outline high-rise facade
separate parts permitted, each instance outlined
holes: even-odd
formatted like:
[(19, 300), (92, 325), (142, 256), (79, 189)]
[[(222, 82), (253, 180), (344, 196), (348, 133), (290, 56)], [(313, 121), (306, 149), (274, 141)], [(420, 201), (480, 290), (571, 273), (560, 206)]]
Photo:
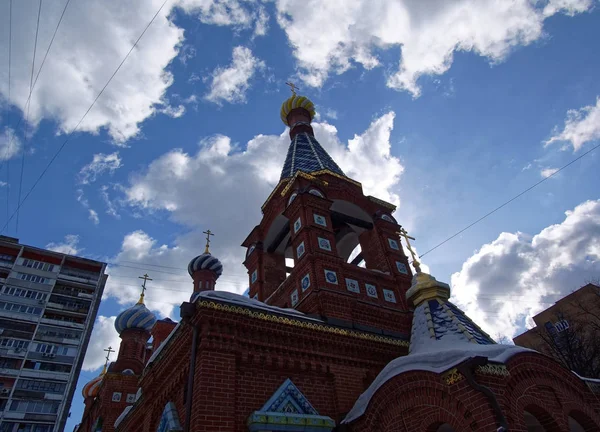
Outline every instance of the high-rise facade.
[(0, 236), (0, 432), (62, 432), (69, 413), (72, 398), (79, 375), (107, 277), (104, 263), (20, 244), (17, 239)]

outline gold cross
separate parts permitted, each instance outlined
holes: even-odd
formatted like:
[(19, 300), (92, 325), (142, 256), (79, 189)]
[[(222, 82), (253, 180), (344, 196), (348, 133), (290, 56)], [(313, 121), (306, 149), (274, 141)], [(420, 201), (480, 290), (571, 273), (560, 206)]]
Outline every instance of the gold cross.
[(146, 274), (142, 275), (144, 276), (137, 277), (144, 280), (143, 284), (142, 285), (142, 290), (140, 298), (138, 302), (139, 303), (143, 303), (144, 295), (145, 297), (146, 283), (147, 281), (151, 281), (152, 279)]
[(205, 252), (203, 253), (208, 254), (209, 252), (210, 236), (214, 236), (214, 234), (209, 230), (203, 232), (205, 235), (206, 233), (206, 243)]
[(105, 363), (103, 370), (101, 374), (105, 374), (107, 370), (107, 366), (109, 361), (110, 354), (115, 351), (109, 345), (108, 349), (104, 349), (103, 351), (107, 352)]
[(410, 253), (412, 257), (413, 262), (412, 262), (414, 267), (417, 272), (417, 273), (421, 273), (420, 264), (414, 251), (411, 246), (409, 239), (411, 240), (415, 240), (415, 238), (408, 235), (408, 233), (402, 226), (400, 230), (396, 233), (403, 237), (404, 237), (407, 245), (407, 248)]
[(291, 90), (294, 95), (296, 94), (296, 90), (300, 90), (299, 89), (295, 84), (290, 82), (286, 82), (285, 84), (289, 86)]

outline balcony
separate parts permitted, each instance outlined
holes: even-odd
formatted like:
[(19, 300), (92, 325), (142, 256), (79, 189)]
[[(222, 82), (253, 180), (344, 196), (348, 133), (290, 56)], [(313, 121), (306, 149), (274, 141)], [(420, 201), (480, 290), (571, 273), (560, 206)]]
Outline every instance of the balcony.
[(87, 316), (89, 309), (90, 308), (81, 307), (79, 308), (59, 303), (57, 303), (54, 301), (50, 301), (47, 303), (47, 307), (50, 308), (63, 311), (69, 312), (75, 314), (79, 316)]
[(72, 338), (63, 338), (54, 336), (50, 336), (43, 334), (38, 333), (35, 337), (35, 340), (43, 341), (48, 342), (55, 343), (63, 345), (63, 344), (72, 345), (79, 345), (80, 343), (80, 339)]
[(73, 357), (67, 356), (50, 353), (30, 352), (28, 356), (28, 360), (37, 361), (41, 361), (54, 362), (73, 365), (75, 358)]
[(64, 372), (59, 372), (47, 371), (28, 369), (24, 369), (21, 371), (17, 370), (15, 375), (18, 375), (20, 371), (21, 377), (34, 378), (50, 379), (64, 381), (68, 381), (69, 377), (70, 377), (70, 373)]
[(20, 369), (4, 368), (0, 368), (0, 375), (7, 376), (18, 376), (20, 372)]
[(61, 279), (63, 279), (77, 282), (96, 285), (101, 274), (68, 268), (62, 268), (58, 276)]
[(40, 323), (54, 325), (64, 327), (79, 329), (84, 329), (86, 324), (82, 323), (78, 323), (67, 321), (60, 320), (56, 319), (46, 318), (41, 318)]
[(27, 349), (21, 348), (0, 348), (0, 356), (6, 357), (19, 358), (23, 358), (27, 352)]

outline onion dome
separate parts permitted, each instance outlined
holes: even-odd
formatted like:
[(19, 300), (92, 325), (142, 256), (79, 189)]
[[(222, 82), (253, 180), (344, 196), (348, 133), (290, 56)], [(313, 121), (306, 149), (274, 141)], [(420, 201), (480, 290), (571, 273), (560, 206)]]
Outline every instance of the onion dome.
[(209, 253), (205, 252), (191, 260), (188, 266), (188, 273), (192, 276), (195, 271), (202, 270), (212, 270), (215, 274), (215, 281), (222, 273), (223, 267), (220, 261)]
[(143, 294), (142, 294), (137, 304), (130, 308), (120, 313), (115, 320), (115, 329), (120, 334), (127, 329), (140, 329), (148, 331), (152, 328), (156, 321), (156, 318), (152, 312), (147, 309), (143, 301)]
[(106, 367), (105, 365), (100, 375), (90, 381), (84, 386), (82, 390), (82, 394), (84, 398), (94, 398), (98, 395), (102, 381), (106, 372)]
[(294, 92), (290, 98), (283, 102), (281, 109), (281, 118), (283, 122), (286, 126), (289, 126), (287, 118), (288, 114), (295, 108), (304, 108), (310, 113), (311, 119), (315, 117), (316, 111), (313, 102), (305, 96), (299, 96)]

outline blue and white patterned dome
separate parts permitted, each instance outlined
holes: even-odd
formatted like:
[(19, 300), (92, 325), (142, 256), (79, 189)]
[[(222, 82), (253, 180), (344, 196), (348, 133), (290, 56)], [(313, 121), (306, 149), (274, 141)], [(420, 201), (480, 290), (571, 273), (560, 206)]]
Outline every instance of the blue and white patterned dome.
[(156, 321), (155, 315), (149, 310), (145, 306), (142, 299), (138, 303), (132, 307), (120, 313), (115, 320), (115, 329), (120, 334), (127, 329), (142, 329), (148, 331), (152, 328)]
[(192, 276), (194, 272), (200, 270), (205, 269), (213, 271), (216, 275), (215, 280), (222, 274), (223, 267), (220, 261), (209, 253), (204, 253), (191, 260), (188, 266), (188, 273)]

